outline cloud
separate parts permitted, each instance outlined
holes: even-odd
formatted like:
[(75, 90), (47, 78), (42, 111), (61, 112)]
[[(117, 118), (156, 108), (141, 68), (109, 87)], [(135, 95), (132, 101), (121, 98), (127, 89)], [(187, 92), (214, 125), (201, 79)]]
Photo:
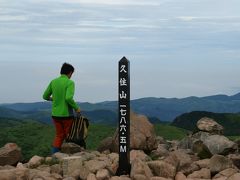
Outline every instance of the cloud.
[(160, 1), (153, 1), (137, 0), (67, 0), (67, 2), (71, 2), (83, 4), (87, 4), (102, 5), (114, 5), (131, 6), (156, 6), (160, 5), (162, 1), (158, 2)]
[(27, 21), (28, 19), (28, 17), (23, 15), (0, 15), (0, 23), (1, 21), (4, 22), (8, 22), (11, 21), (9, 22), (16, 21)]
[(238, 22), (240, 23), (240, 16), (223, 16), (219, 17), (215, 16), (197, 16), (199, 17), (195, 16), (178, 16), (180, 17), (175, 17), (178, 19), (184, 21), (220, 21), (224, 23), (226, 23), (228, 21), (233, 22), (231, 21)]

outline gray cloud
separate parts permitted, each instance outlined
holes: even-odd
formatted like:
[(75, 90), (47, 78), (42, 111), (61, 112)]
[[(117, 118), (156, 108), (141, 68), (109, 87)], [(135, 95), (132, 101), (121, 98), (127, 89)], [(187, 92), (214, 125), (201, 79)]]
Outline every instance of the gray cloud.
[[(75, 78), (82, 92), (76, 95), (79, 100), (90, 101), (97, 101), (111, 99), (115, 99), (116, 87), (116, 71), (117, 61), (124, 55), (130, 59), (132, 64), (133, 81), (132, 85), (134, 98), (146, 96), (167, 96), (208, 95), (220, 92), (233, 93), (232, 87), (238, 87), (239, 65), (240, 12), (238, 8), (240, 4), (239, 0), (180, 0), (120, 0), (31, 0), (13, 1), (0, 0), (0, 65), (4, 64), (5, 70), (0, 73), (1, 77), (18, 62), (9, 79), (7, 87), (0, 89), (1, 94), (7, 93), (9, 88), (14, 95), (10, 101), (21, 101), (21, 94), (16, 94), (12, 84), (19, 82), (22, 78), (26, 78), (26, 74), (20, 73), (24, 66), (35, 70), (30, 70), (31, 77), (21, 85), (23, 91), (27, 93), (23, 97), (29, 94), (27, 101), (39, 101), (41, 91), (53, 75), (58, 73), (58, 69), (62, 62), (68, 60), (74, 64), (79, 71)], [(94, 93), (95, 89), (99, 89), (103, 93), (101, 97)], [(38, 79), (39, 84), (37, 86), (33, 84), (34, 79)], [(9, 100), (1, 96), (0, 101), (5, 102)], [(28, 85), (31, 93), (23, 88)], [(143, 92), (138, 89), (145, 89)], [(102, 68), (102, 64), (107, 67)]]

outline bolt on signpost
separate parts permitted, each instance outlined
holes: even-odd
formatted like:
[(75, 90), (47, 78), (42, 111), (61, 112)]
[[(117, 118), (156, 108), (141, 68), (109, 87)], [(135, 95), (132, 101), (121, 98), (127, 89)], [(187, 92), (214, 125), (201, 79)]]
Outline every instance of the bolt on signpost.
[(119, 130), (119, 134), (118, 138), (119, 142), (119, 167), (117, 171), (117, 175), (123, 175), (130, 174), (130, 168), (131, 170), (130, 163), (130, 152), (129, 154), (130, 146), (130, 63), (124, 56), (119, 62), (119, 79), (118, 83), (119, 87), (118, 98), (118, 106)]

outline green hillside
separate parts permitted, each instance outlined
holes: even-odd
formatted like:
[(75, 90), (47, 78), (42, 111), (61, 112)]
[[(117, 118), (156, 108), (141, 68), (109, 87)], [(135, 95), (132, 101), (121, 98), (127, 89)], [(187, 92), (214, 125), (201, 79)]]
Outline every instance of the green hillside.
[[(55, 131), (52, 125), (42, 123), (37, 121), (29, 120), (25, 120), (9, 118), (0, 118), (0, 125), (1, 129), (0, 134), (0, 147), (4, 146), (6, 143), (13, 142), (18, 144), (22, 149), (23, 154), (25, 161), (34, 155), (46, 156), (50, 155), (52, 140), (53, 140)], [(115, 132), (116, 126), (112, 126), (100, 124), (90, 124), (89, 128), (89, 132), (87, 140), (87, 149), (96, 150), (101, 140), (109, 136), (113, 136), (114, 132)], [(155, 126), (156, 134), (170, 140), (175, 139), (180, 139), (184, 137), (186, 133), (186, 131), (182, 129), (165, 124), (157, 124)]]
[(185, 137), (187, 133), (187, 130), (173, 126), (166, 124), (157, 124), (153, 125), (155, 126), (155, 131), (157, 135), (157, 136), (161, 136), (165, 139), (170, 140), (179, 140)]
[[(46, 156), (50, 155), (52, 140), (53, 140), (55, 131), (52, 125), (45, 124), (35, 121), (30, 120), (26, 120), (7, 118), (0, 118), (0, 125), (1, 129), (0, 134), (0, 147), (4, 146), (6, 143), (13, 142), (18, 144), (22, 148), (22, 152), (24, 156), (24, 159), (28, 159), (34, 155)], [(109, 136), (112, 136), (116, 128), (108, 125), (90, 124), (88, 137), (87, 140), (87, 149), (96, 149), (98, 146), (101, 140)]]
[(1, 125), (0, 137), (4, 137), (0, 139), (0, 145), (1, 147), (5, 144), (9, 142), (13, 142), (18, 144), (22, 149), (22, 152), (24, 156), (24, 159), (28, 159), (35, 154), (43, 156), (44, 155), (49, 155), (51, 143), (50, 139), (52, 139), (54, 135), (54, 131), (53, 127), (48, 125), (44, 124), (34, 121), (29, 120), (29, 121), (14, 119), (4, 118), (0, 118), (0, 127)]
[(186, 113), (177, 117), (173, 122), (172, 125), (178, 127), (189, 130), (194, 131), (196, 130), (196, 125), (197, 121), (203, 117), (208, 117), (213, 119), (224, 127), (224, 134), (228, 136), (236, 136), (240, 135), (240, 114), (224, 113), (216, 113), (201, 111), (193, 111), (195, 112)]

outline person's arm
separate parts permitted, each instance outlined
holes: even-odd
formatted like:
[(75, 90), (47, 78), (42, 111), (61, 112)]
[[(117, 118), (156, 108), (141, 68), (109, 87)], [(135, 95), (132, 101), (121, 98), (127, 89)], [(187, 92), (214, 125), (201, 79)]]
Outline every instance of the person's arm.
[(75, 85), (73, 81), (70, 81), (69, 85), (67, 86), (66, 95), (65, 99), (66, 101), (75, 111), (80, 113), (80, 109), (76, 102), (75, 102), (73, 98), (75, 89)]
[(44, 100), (51, 101), (52, 101), (52, 96), (51, 98), (52, 92), (51, 83), (50, 83), (44, 92), (43, 96), (42, 96)]

